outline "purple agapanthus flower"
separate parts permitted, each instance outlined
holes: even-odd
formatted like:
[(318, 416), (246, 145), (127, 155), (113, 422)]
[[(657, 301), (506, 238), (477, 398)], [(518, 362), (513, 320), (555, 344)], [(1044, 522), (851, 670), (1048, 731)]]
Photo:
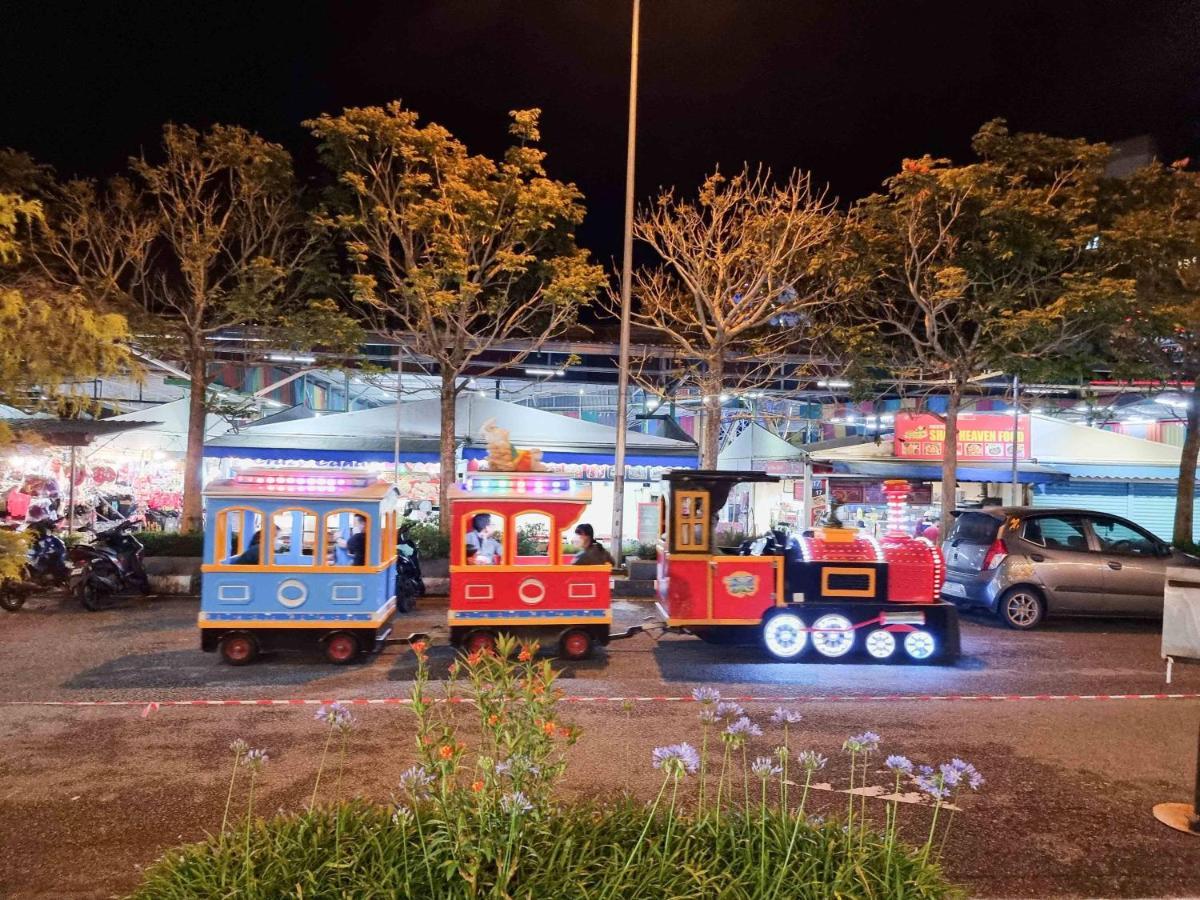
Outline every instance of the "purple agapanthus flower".
[(698, 753), (689, 743), (682, 743), (655, 748), (652, 754), (654, 768), (663, 770), (677, 778), (685, 774), (695, 774), (700, 764), (700, 758)]
[(391, 820), (394, 825), (401, 827), (405, 826), (414, 817), (411, 809), (403, 805), (398, 805), (391, 816)]
[(720, 719), (716, 710), (710, 706), (705, 706), (700, 710), (699, 717), (702, 723), (707, 724), (716, 724)]
[(356, 721), (346, 706), (338, 701), (327, 705), (320, 706), (315, 714), (314, 718), (339, 730), (344, 732), (354, 729)]
[(885, 766), (889, 769), (895, 772), (910, 773), (913, 771), (913, 764), (907, 757), (900, 755), (889, 755), (885, 761)]
[(941, 774), (936, 775), (919, 775), (915, 780), (918, 789), (933, 799), (939, 801), (947, 798), (950, 793), (949, 789), (945, 786)]
[(775, 765), (772, 759), (768, 757), (757, 757), (751, 767), (753, 774), (764, 780), (781, 773), (781, 768)]
[(942, 784), (949, 788), (954, 788), (958, 786), (963, 779), (963, 774), (960, 770), (948, 764), (943, 764), (939, 766), (939, 776)]
[(935, 770), (931, 766), (927, 765), (918, 766), (916, 770), (919, 775), (926, 776), (931, 776)]
[(692, 692), (692, 698), (697, 702), (707, 705), (711, 705), (720, 701), (720, 693), (717, 689), (710, 687), (705, 686), (696, 688)]
[(518, 815), (528, 812), (533, 809), (533, 805), (522, 791), (515, 791), (517, 792), (507, 793), (502, 796), (500, 800), (500, 808), (505, 814)]
[(780, 706), (775, 708), (770, 718), (772, 724), (780, 725), (781, 724), (795, 724), (801, 721), (803, 716), (799, 713)]
[(947, 778), (947, 783), (955, 785), (965, 781), (972, 790), (978, 790), (984, 783), (984, 779), (975, 766), (959, 758), (953, 758), (950, 762), (940, 767), (944, 773), (948, 769), (954, 771), (957, 775), (956, 781), (950, 782)]
[(749, 718), (743, 715), (735, 721), (728, 725), (725, 731), (726, 734), (745, 737), (756, 736), (761, 736), (762, 732), (761, 728), (753, 723)]
[(243, 755), (249, 750), (249, 746), (247, 742), (240, 738), (236, 738), (229, 746), (230, 751), (234, 753), (237, 758)]
[(423, 766), (415, 765), (402, 772), (399, 781), (401, 789), (414, 799), (421, 799), (428, 796), (430, 787), (434, 781), (434, 776), (428, 772)]
[(262, 770), (269, 761), (269, 755), (264, 749), (250, 749), (246, 753), (242, 760), (242, 764), (245, 765), (254, 772), (258, 772)]
[(717, 704), (716, 709), (716, 714), (720, 719), (732, 721), (744, 717), (745, 714), (743, 709), (739, 704), (729, 701), (722, 701)]
[(511, 772), (512, 764), (509, 760), (501, 760), (496, 763), (493, 770), (499, 775), (505, 775)]
[(797, 760), (801, 767), (811, 771), (815, 771), (824, 768), (828, 761), (826, 757), (814, 751), (809, 750), (805, 750), (798, 754)]

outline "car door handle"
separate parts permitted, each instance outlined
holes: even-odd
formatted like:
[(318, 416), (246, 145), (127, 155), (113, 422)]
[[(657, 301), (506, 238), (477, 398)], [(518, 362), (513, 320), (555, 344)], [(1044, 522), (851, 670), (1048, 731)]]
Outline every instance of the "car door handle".
[(1122, 563), (1114, 560), (1108, 560), (1107, 563), (1108, 567), (1113, 570), (1121, 570), (1123, 567)]
[(1046, 558), (1044, 555), (1038, 554), (1030, 554), (1030, 559), (1035, 562), (1044, 562)]

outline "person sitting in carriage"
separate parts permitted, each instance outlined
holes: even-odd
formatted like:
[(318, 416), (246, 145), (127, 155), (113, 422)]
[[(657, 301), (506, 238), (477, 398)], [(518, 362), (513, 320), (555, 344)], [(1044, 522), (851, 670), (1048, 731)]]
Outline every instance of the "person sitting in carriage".
[(593, 526), (587, 523), (581, 523), (575, 529), (574, 543), (581, 549), (574, 559), (573, 565), (614, 565), (614, 560), (610, 553), (595, 539)]

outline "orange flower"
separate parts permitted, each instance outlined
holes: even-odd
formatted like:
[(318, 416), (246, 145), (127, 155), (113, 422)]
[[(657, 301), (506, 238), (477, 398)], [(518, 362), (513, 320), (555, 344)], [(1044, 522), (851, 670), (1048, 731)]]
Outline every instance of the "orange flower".
[(532, 655), (528, 647), (523, 647), (520, 652), (517, 659), (521, 662), (527, 662), (532, 659)]
[(449, 759), (453, 756), (454, 752), (453, 746), (447, 744), (440, 747), (438, 752), (440, 757), (443, 759)]
[(547, 735), (553, 736), (557, 727), (553, 721), (546, 721), (542, 727), (544, 731)]
[(489, 726), (493, 726), (497, 724), (499, 720), (499, 718), (496, 714), (488, 715), (487, 723)]
[(477, 650), (470, 653), (467, 657), (467, 662), (468, 666), (476, 666), (482, 659), (482, 652)]
[(472, 791), (477, 793), (483, 790), (484, 784), (483, 780), (477, 780), (472, 783), (471, 787)]
[(427, 642), (423, 641), (417, 641), (411, 645), (414, 652), (419, 655), (424, 654), (428, 646)]
[(571, 729), (566, 727), (561, 727), (558, 731), (559, 737), (566, 738), (570, 737), (572, 733)]

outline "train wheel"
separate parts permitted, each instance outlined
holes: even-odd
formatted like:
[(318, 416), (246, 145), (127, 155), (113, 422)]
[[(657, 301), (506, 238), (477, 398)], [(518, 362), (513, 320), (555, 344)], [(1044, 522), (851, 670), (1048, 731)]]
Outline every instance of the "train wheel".
[(324, 656), (330, 662), (337, 665), (344, 665), (350, 663), (358, 656), (360, 648), (359, 641), (353, 634), (346, 632), (335, 632), (327, 637), (324, 642)]
[(244, 633), (234, 633), (223, 636), (219, 645), (219, 652), (226, 663), (233, 666), (242, 666), (252, 663), (259, 655), (258, 644), (252, 636)]
[(781, 612), (768, 617), (762, 627), (762, 639), (767, 651), (775, 658), (781, 660), (790, 660), (799, 656), (805, 649), (807, 642), (807, 634), (803, 620), (793, 612)]
[(890, 632), (883, 629), (876, 629), (868, 634), (865, 640), (865, 646), (868, 653), (874, 659), (886, 659), (892, 656), (896, 649), (897, 644), (895, 636)]
[(488, 631), (478, 630), (470, 632), (463, 640), (462, 648), (468, 655), (476, 653), (497, 653), (497, 642), (495, 634)]
[(814, 623), (811, 638), (814, 647), (820, 654), (829, 658), (838, 658), (850, 652), (854, 643), (854, 634), (851, 621), (841, 614), (830, 614), (819, 617)]
[(926, 660), (934, 654), (936, 647), (934, 636), (927, 631), (917, 630), (906, 634), (904, 641), (905, 652), (915, 660)]
[(592, 655), (593, 647), (593, 639), (589, 633), (581, 629), (571, 629), (564, 633), (559, 639), (559, 657), (569, 660), (583, 660), (588, 658)]

